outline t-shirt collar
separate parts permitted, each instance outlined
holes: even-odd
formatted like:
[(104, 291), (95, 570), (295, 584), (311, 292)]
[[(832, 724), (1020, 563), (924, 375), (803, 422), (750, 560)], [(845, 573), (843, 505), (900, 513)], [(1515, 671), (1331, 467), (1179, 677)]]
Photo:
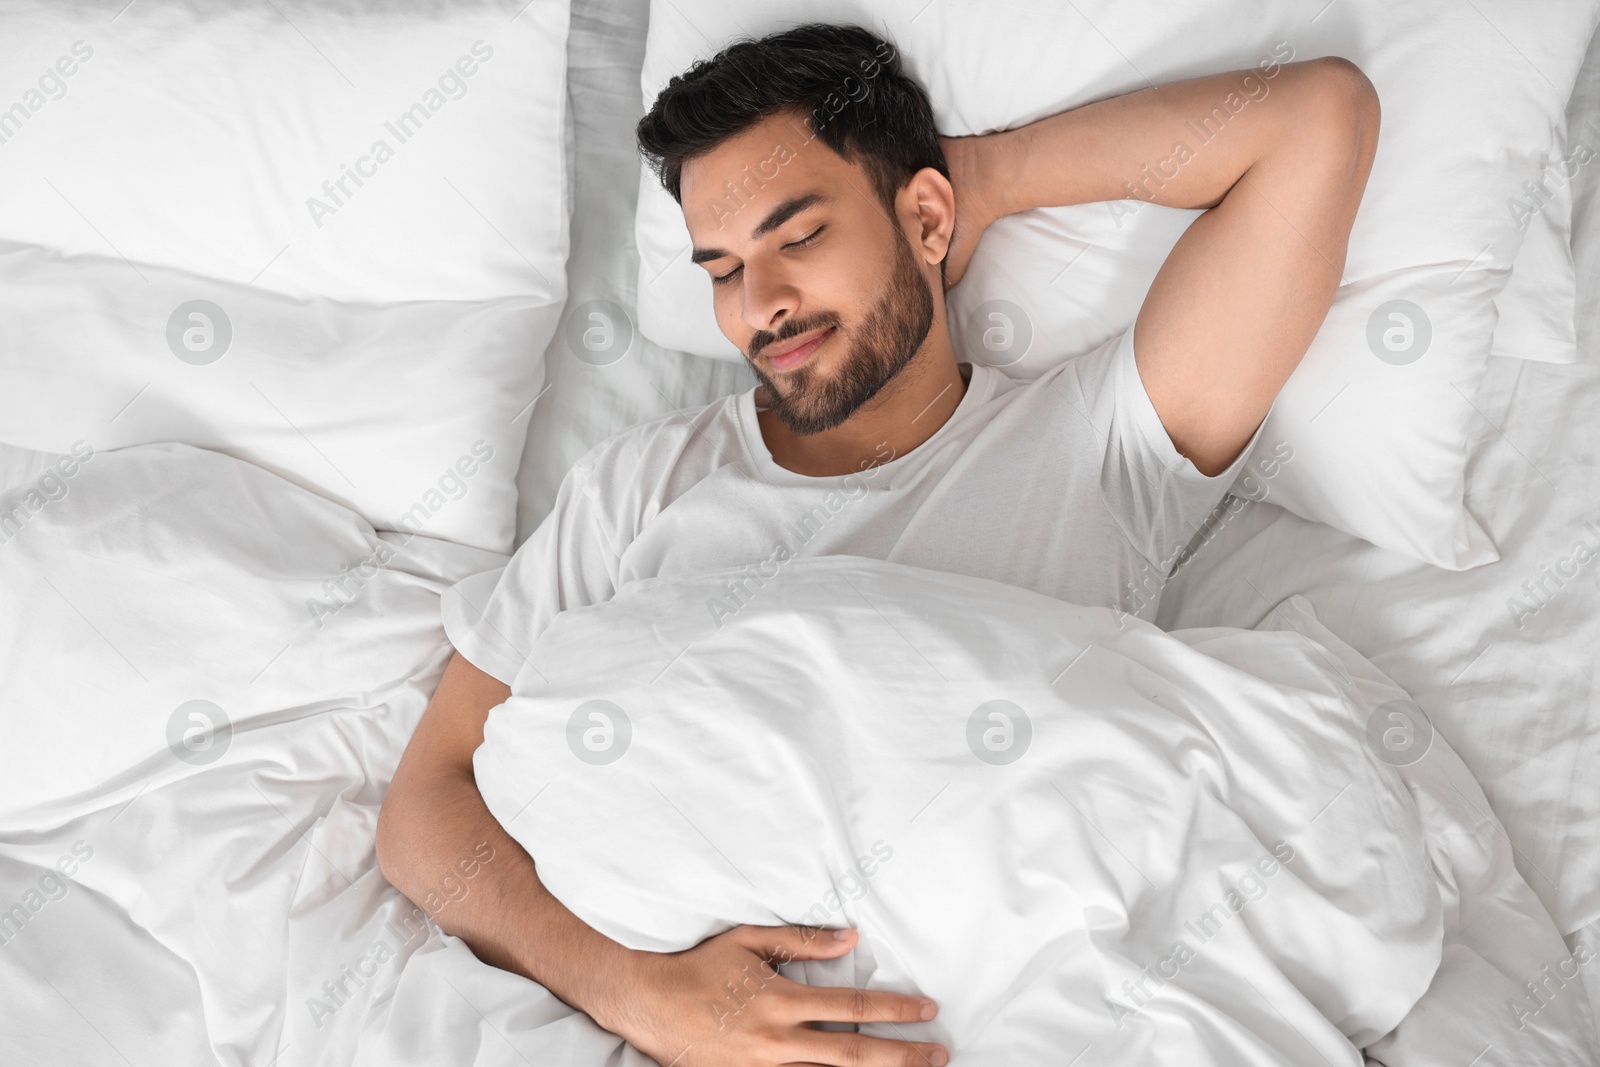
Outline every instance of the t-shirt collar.
[[(755, 402), (756, 386), (734, 397), (738, 425), (750, 466), (760, 480), (776, 484), (827, 486), (840, 483), (844, 478), (859, 477), (855, 474), (812, 476), (791, 471), (776, 463), (761, 434)], [(994, 391), (995, 375), (1002, 373), (984, 364), (970, 363), (971, 373), (965, 393), (948, 419), (925, 441), (912, 450), (870, 469), (880, 474), (890, 474), (888, 478), (863, 478), (870, 487), (889, 488), (894, 472), (905, 466), (908, 458), (934, 446), (951, 431), (951, 427), (966, 418), (987, 400)]]

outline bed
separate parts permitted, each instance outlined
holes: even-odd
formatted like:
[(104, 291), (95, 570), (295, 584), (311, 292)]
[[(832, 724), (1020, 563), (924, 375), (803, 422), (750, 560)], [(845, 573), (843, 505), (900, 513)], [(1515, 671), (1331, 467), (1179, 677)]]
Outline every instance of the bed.
[[(0, 989), (8, 995), (0, 1041), (7, 1062), (245, 1064), (649, 1062), (533, 982), (486, 966), (383, 880), (371, 844), (384, 788), (447, 657), (437, 600), (453, 581), (499, 566), (550, 509), (565, 473), (594, 443), (641, 421), (696, 407), (754, 384), (744, 367), (653, 343), (640, 328), (641, 260), (634, 241), (640, 174), (632, 139), (652, 11), (645, 0), (495, 7), (498, 24), (561, 35), (560, 107), (543, 113), (562, 172), (546, 175), (544, 233), (500, 234), (495, 269), (437, 302), (373, 270), (332, 279), (315, 258), (286, 269), (270, 298), (289, 308), (338, 301), (342, 346), (372, 353), (393, 340), (359, 310), (413, 304), (411, 334), (425, 342), (454, 336), (499, 395), (462, 394), (496, 456), (521, 457), (514, 470), (471, 461), (472, 425), (448, 428), (399, 461), (417, 475), (386, 482), (381, 463), (341, 484), (282, 426), (231, 435), (227, 419), (199, 420), (176, 445), (116, 439), (72, 464), (75, 429), (2, 428), (0, 482), (12, 503), (31, 489), (58, 487), (0, 547), (9, 593), (31, 610), (4, 623), (8, 781), (0, 811), (0, 911), (22, 904), (26, 922), (0, 928)], [(1564, 363), (1494, 355), (1473, 396), (1464, 503), (1498, 550), (1498, 561), (1457, 571), (1417, 560), (1297, 515), (1266, 496), (1225, 512), (1162, 596), (1162, 628), (1294, 628), (1296, 603), (1411, 696), (1483, 789), (1460, 825), (1505, 850), (1577, 960), (1600, 953), (1600, 567), (1568, 568), (1574, 544), (1600, 541), (1600, 181), (1587, 165), (1571, 178), (1571, 246), (1576, 265), (1576, 357)], [(157, 250), (128, 256), (174, 294), (196, 292), (231, 308), (250, 302), (243, 290), (195, 289), (201, 274), (243, 281), (277, 246), (261, 238), (266, 254), (183, 272)], [(1600, 46), (1591, 44), (1566, 114), (1569, 140), (1600, 145)], [(89, 246), (54, 259), (0, 242), (0, 268), (69, 289)], [(41, 344), (49, 325), (88, 315), (66, 303), (0, 336), (8, 347)], [(379, 408), (397, 391), (373, 386), (373, 362), (353, 362), (332, 397), (368, 392)], [(1600, 1016), (1600, 973), (1592, 963), (1560, 992), (1559, 1010), (1584, 997)], [(144, 379), (116, 378), (76, 394), (112, 413)], [(215, 657), (209, 691), (170, 654), (186, 641)], [(150, 688), (146, 719), (119, 711), (120, 690)], [(470, 184), (467, 218), (504, 220)], [(258, 715), (222, 699), (230, 687), (260, 693)], [(474, 856), (441, 897), (469, 893)], [(95, 12), (110, 35), (134, 10)], [(417, 523), (372, 523), (369, 516), (419, 514)], [(467, 306), (495, 308), (460, 327)], [(374, 239), (352, 233), (347, 257)], [(260, 395), (286, 403), (266, 378)], [(345, 595), (323, 587), (346, 575)], [(136, 531), (133, 547), (108, 535)]]

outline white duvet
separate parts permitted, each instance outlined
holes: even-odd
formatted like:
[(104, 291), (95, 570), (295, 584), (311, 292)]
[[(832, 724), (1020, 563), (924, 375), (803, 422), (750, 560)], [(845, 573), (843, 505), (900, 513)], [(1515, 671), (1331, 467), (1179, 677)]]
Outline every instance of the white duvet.
[[(1202, 630), (1170, 634), (1107, 610), (1078, 607), (993, 582), (849, 557), (794, 560), (760, 583), (731, 573), (633, 583), (607, 604), (564, 612), (536, 644), (508, 702), (492, 712), (475, 766), (488, 806), (534, 856), (550, 889), (601, 932), (638, 949), (681, 950), (736, 923), (854, 924), (862, 944), (842, 961), (785, 965), (803, 980), (926, 993), (943, 1005), (931, 1024), (866, 1026), (880, 1035), (949, 1042), (957, 1063), (1361, 1064), (1360, 1048), (1382, 1063), (1595, 1063), (1588, 1004), (1578, 995), (1527, 1002), (1521, 983), (1571, 961), (1553, 923), (1520, 877), (1477, 785), (1413, 703), (1293, 602), (1274, 615), (1270, 631)], [(718, 1010), (733, 1015), (760, 987), (750, 983)]]

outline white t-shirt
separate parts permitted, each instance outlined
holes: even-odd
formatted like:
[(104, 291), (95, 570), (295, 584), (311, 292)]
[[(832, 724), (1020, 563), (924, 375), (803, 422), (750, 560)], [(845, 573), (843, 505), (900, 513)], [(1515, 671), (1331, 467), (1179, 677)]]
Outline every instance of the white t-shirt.
[(1131, 329), (1097, 349), (1023, 384), (988, 366), (973, 365), (967, 391), (946, 423), (912, 451), (854, 474), (820, 477), (797, 474), (776, 465), (760, 433), (753, 390), (719, 400), (692, 414), (671, 415), (624, 431), (596, 445), (567, 473), (552, 511), (503, 569), (465, 579), (448, 592), (443, 606), (446, 635), (469, 662), (510, 685), (537, 637), (559, 611), (607, 600), (633, 579), (746, 567), (726, 591), (730, 612), (790, 557), (845, 553), (998, 580), (1071, 602), (1116, 608), (1149, 620), (1178, 556), (1236, 479), (1244, 453), (1227, 472), (1207, 478), (1175, 449), (1144, 389), (1135, 364)]

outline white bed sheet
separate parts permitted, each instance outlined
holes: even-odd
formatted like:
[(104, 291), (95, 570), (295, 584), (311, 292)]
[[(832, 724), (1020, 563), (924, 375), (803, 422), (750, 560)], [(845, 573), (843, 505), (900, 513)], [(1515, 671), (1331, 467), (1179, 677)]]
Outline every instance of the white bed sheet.
[[(435, 539), (386, 535), (387, 552), (368, 552), (380, 538), (359, 516), (248, 463), (188, 446), (160, 445), (102, 453), (0, 542), (0, 589), (9, 609), (0, 639), (0, 707), (12, 765), (0, 779), (0, 1047), (0, 1063), (393, 1064), (554, 1062), (599, 1064), (616, 1041), (532, 982), (479, 963), (462, 942), (446, 936), (382, 877), (373, 854), (377, 815), (387, 784), (449, 656), (437, 599), (455, 580), (505, 562), (505, 556)], [(0, 512), (26, 496), (51, 458), (0, 444), (0, 476), (13, 483)], [(230, 729), (178, 740), (173, 727), (199, 690)], [(307, 617), (308, 598), (346, 569), (360, 580), (337, 609)]]

